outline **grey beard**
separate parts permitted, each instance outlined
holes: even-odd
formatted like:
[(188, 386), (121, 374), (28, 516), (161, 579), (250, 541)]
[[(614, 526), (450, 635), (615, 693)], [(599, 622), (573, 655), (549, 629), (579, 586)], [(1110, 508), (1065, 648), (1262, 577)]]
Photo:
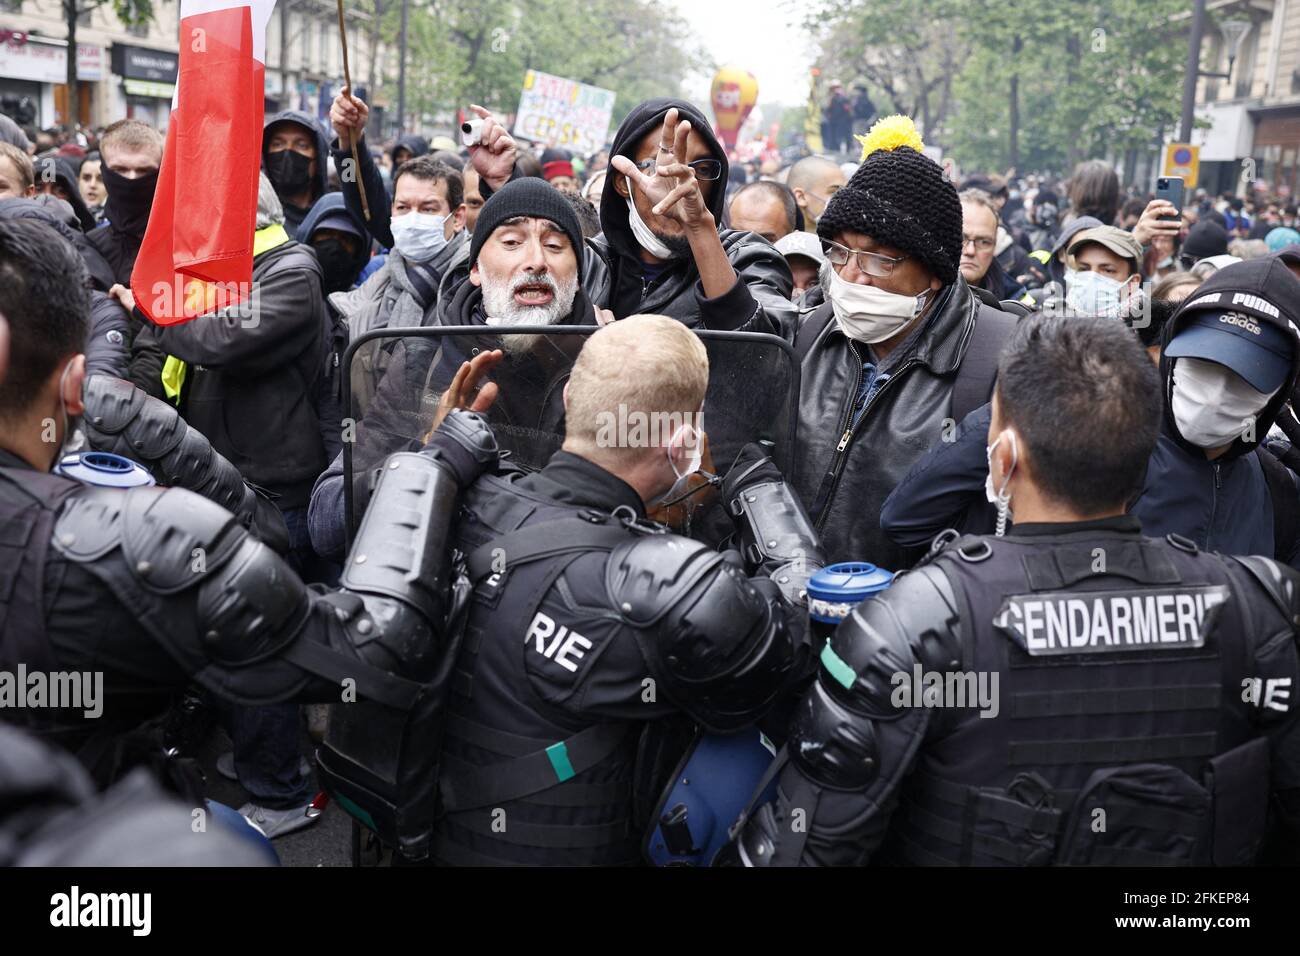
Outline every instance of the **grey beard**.
[(513, 334), (501, 336), (502, 349), (511, 360), (517, 360), (530, 353), (543, 336), (539, 334)]
[[(514, 276), (503, 282), (497, 282), (485, 274), (483, 285), (483, 305), (488, 325), (504, 330), (512, 326), (542, 326), (555, 324), (570, 312), (577, 292), (578, 280), (576, 273), (569, 282), (561, 284), (552, 277), (548, 277), (553, 289), (553, 300), (546, 305), (530, 306), (519, 306), (514, 301), (512, 289), (517, 283)], [(514, 335), (502, 336), (503, 350), (512, 358), (517, 358), (531, 351), (541, 337), (541, 334)]]

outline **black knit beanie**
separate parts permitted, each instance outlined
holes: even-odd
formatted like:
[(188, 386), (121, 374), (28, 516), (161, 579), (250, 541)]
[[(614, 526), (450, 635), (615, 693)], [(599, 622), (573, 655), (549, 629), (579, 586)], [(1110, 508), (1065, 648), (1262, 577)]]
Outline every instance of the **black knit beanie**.
[(533, 177), (526, 177), (509, 182), (490, 196), (481, 209), (470, 243), (469, 265), (473, 266), (483, 245), (492, 232), (504, 221), (520, 216), (550, 220), (566, 233), (574, 249), (580, 276), (583, 266), (585, 246), (579, 221), (572, 207), (564, 195), (544, 180)]
[(939, 165), (911, 146), (898, 143), (903, 138), (920, 146), (920, 138), (905, 117), (889, 117), (877, 123), (863, 140), (866, 156), (849, 182), (832, 196), (816, 228), (820, 238), (831, 240), (842, 230), (863, 233), (882, 245), (892, 246), (919, 260), (946, 285), (955, 281), (961, 256), (962, 212), (957, 192)]
[(1229, 241), (1226, 229), (1212, 221), (1202, 221), (1192, 227), (1181, 245), (1180, 254), (1200, 259), (1227, 254)]

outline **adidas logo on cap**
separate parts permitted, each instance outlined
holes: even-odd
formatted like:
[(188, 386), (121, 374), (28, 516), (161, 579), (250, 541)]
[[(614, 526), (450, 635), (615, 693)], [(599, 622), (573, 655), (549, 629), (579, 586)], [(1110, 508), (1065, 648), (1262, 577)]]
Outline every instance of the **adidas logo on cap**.
[(1256, 322), (1254, 318), (1238, 312), (1226, 312), (1217, 320), (1221, 323), (1230, 324), (1241, 328), (1257, 336), (1261, 334), (1260, 326)]

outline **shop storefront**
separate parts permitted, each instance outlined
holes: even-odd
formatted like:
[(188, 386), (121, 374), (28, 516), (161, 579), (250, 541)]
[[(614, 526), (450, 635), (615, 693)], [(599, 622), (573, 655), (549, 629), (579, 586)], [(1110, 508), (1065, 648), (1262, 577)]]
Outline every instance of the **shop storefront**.
[(178, 53), (116, 43), (112, 47), (112, 72), (121, 79), (121, 94), (124, 101), (122, 115), (139, 120), (165, 132), (169, 121), (172, 100), (178, 75)]
[(1297, 169), (1300, 165), (1300, 108), (1291, 107), (1277, 110), (1260, 111), (1255, 114), (1256, 122), (1253, 153), (1257, 161), (1256, 179), (1266, 183), (1270, 192), (1284, 199), (1295, 198), (1297, 185)]
[(79, 103), (69, 112), (67, 100), (67, 41), (34, 36), (20, 31), (0, 30), (0, 109), (21, 124), (42, 128), (59, 123), (78, 122), (89, 123), (96, 82), (104, 77), (104, 52), (102, 47), (90, 44), (78, 44), (77, 73), (79, 84)]

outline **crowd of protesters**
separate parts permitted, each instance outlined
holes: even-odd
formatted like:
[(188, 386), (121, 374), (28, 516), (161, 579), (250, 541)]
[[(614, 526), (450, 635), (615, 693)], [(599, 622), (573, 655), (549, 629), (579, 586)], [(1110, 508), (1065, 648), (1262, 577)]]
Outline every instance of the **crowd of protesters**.
[[(720, 143), (699, 108), (679, 100), (650, 100), (631, 108), (608, 145), (590, 155), (515, 142), (498, 118), (474, 106), (482, 125), (476, 142), (409, 134), (385, 140), (369, 126), (366, 104), (341, 94), (326, 121), (292, 109), (265, 117), (253, 278), (261, 322), (251, 328), (219, 313), (174, 326), (153, 326), (136, 307), (129, 280), (147, 225), (165, 145), (159, 131), (129, 118), (96, 132), (28, 131), (0, 124), (0, 232), (14, 219), (38, 220), (77, 250), (92, 295), (85, 375), (112, 375), (167, 403), (274, 503), (285, 524), (289, 565), (309, 583), (337, 584), (346, 541), (343, 394), (362, 407), (388, 408), (418, 359), (410, 350), (375, 350), (340, 368), (348, 342), (374, 330), (473, 325), (603, 325), (643, 312), (668, 316), (692, 328), (769, 333), (790, 342), (803, 367), (790, 480), (830, 561), (866, 560), (896, 571), (914, 565), (944, 528), (988, 534), (1008, 518), (986, 486), (991, 395), (1000, 347), (1034, 313), (1111, 319), (1130, 327), (1160, 371), (1167, 407), (1141, 492), (1128, 504), (1148, 535), (1177, 535), (1208, 551), (1265, 555), (1300, 568), (1300, 512), (1291, 392), (1300, 366), (1300, 244), (1297, 207), (1258, 191), (1245, 196), (1190, 191), (1181, 210), (1095, 160), (1057, 177), (970, 174), (957, 183), (923, 153), (914, 129), (898, 116), (877, 123), (864, 87), (851, 99), (836, 82), (826, 112), (825, 141), (839, 153), (867, 142), (859, 162), (812, 154), (783, 167), (773, 160), (743, 164)], [(242, 812), (273, 837), (307, 826), (316, 789), (301, 752), (298, 704), (230, 708), (225, 717), (234, 748), (216, 766), (250, 793)], [(1282, 309), (1272, 322), (1251, 319), (1249, 336), (1220, 335), (1196, 306), (1199, 286), (1214, 278), (1214, 289), (1264, 297)], [(512, 409), (502, 393), (506, 413), (546, 417), (553, 409)], [(404, 450), (397, 428), (384, 452)], [(361, 162), (352, 176), (352, 140)], [(379, 414), (362, 427), (383, 430)]]

